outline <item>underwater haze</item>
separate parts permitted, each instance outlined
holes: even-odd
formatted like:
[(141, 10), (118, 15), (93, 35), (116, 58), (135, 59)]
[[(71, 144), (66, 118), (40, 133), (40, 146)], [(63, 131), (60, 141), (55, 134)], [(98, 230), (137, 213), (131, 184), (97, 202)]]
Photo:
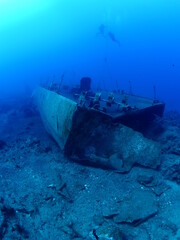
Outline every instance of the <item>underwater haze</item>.
[(153, 86), (156, 86), (157, 92), (157, 97), (166, 102), (167, 109), (180, 110), (180, 31), (180, 0), (161, 0), (157, 1), (153, 0), (121, 0), (45, 0), (0, 0), (0, 89), (1, 95), (9, 96), (9, 94), (19, 93), (28, 88), (33, 88), (41, 82), (54, 78), (60, 79), (63, 73), (65, 84), (75, 84), (84, 76), (91, 76), (93, 83), (93, 87), (96, 88), (100, 85), (103, 89), (129, 89), (129, 81), (131, 81), (134, 93), (151, 97), (153, 97)]
[(180, 0), (0, 0), (0, 240), (36, 239), (41, 240), (161, 240), (180, 240), (180, 33)]

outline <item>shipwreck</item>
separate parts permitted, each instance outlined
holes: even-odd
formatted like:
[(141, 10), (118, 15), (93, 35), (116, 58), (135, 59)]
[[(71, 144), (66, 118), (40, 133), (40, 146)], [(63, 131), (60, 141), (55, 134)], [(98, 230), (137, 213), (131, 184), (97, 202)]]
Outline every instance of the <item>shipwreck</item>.
[(67, 157), (75, 161), (96, 166), (100, 166), (115, 169), (121, 172), (129, 171), (134, 164), (140, 164), (146, 167), (157, 168), (160, 163), (160, 149), (159, 145), (151, 140), (144, 137), (142, 133), (151, 123), (157, 117), (162, 117), (165, 108), (165, 104), (155, 98), (153, 99), (137, 96), (131, 93), (127, 93), (121, 90), (111, 92), (103, 91), (95, 92), (91, 90), (91, 79), (87, 77), (81, 78), (80, 86), (73, 88), (66, 86), (63, 87), (53, 82), (50, 86), (38, 87), (34, 93), (34, 98), (38, 109), (47, 132), (53, 137)]

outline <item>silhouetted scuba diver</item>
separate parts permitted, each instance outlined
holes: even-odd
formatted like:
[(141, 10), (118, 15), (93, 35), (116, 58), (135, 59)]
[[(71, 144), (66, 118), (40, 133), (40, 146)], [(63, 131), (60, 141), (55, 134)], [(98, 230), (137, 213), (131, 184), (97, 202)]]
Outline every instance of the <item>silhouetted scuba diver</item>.
[(97, 34), (98, 35), (102, 35), (104, 37), (108, 37), (111, 41), (115, 43), (120, 47), (120, 43), (118, 39), (117, 41), (117, 38), (116, 38), (114, 33), (108, 30), (108, 27), (103, 24), (101, 24), (98, 29), (99, 30)]
[(109, 31), (108, 33), (108, 37), (114, 42), (118, 44), (119, 48), (120, 46), (120, 42), (116, 39), (114, 34), (113, 33)]
[(104, 35), (106, 26), (103, 24), (101, 24), (98, 29), (99, 29), (98, 35), (99, 34)]

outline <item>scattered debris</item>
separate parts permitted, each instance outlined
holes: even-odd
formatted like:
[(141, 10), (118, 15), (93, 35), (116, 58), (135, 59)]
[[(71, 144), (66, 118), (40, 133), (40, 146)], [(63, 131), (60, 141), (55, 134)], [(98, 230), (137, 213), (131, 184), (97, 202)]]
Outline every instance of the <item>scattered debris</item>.
[[(139, 240), (139, 235), (143, 239), (178, 239), (180, 226), (179, 209), (180, 196), (179, 192), (180, 176), (180, 162), (178, 153), (179, 135), (179, 128), (178, 117), (175, 113), (165, 117), (163, 121), (163, 131), (157, 131), (153, 141), (145, 138), (140, 133), (136, 133), (116, 124), (113, 127), (117, 140), (111, 141), (111, 131), (103, 126), (97, 126), (91, 136), (93, 140), (85, 150), (85, 155), (93, 158), (96, 166), (96, 157), (101, 155), (101, 161), (108, 160), (115, 168), (119, 167), (119, 172), (105, 169), (83, 166), (65, 159), (55, 142), (46, 134), (39, 117), (35, 115), (24, 118), (23, 108), (18, 105), (18, 109), (22, 109), (22, 111), (15, 110), (16, 106), (8, 111), (8, 116), (1, 124), (0, 130), (2, 145), (1, 157), (0, 180), (1, 184), (0, 199), (0, 239), (60, 239), (65, 240), (69, 239), (106, 240)], [(96, 139), (93, 134), (101, 136), (101, 144), (107, 138), (107, 145), (105, 145), (106, 155), (98, 154), (97, 149), (93, 144)], [(126, 141), (118, 136), (120, 132), (133, 138), (133, 142)], [(108, 145), (108, 140), (116, 148), (115, 152), (111, 151), (113, 147)], [(143, 148), (143, 153), (139, 155), (139, 148)], [(163, 155), (160, 149), (163, 145)], [(75, 143), (80, 146), (83, 142)]]

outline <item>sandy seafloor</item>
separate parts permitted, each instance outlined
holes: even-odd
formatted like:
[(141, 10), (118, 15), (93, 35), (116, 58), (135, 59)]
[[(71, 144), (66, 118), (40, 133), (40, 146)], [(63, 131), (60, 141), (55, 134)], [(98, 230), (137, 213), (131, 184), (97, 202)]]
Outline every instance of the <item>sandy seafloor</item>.
[(0, 239), (50, 239), (54, 240), (83, 239), (105, 240), (109, 239), (162, 240), (176, 240), (180, 239), (180, 116), (177, 112), (167, 112), (161, 122), (162, 131), (156, 130), (155, 141), (162, 143), (163, 159), (158, 170), (154, 170), (135, 165), (130, 172), (122, 174), (109, 170), (84, 166), (66, 159), (56, 143), (46, 132), (40, 118), (33, 105), (30, 98), (18, 98), (13, 99), (1, 99), (0, 106), (0, 222)]

